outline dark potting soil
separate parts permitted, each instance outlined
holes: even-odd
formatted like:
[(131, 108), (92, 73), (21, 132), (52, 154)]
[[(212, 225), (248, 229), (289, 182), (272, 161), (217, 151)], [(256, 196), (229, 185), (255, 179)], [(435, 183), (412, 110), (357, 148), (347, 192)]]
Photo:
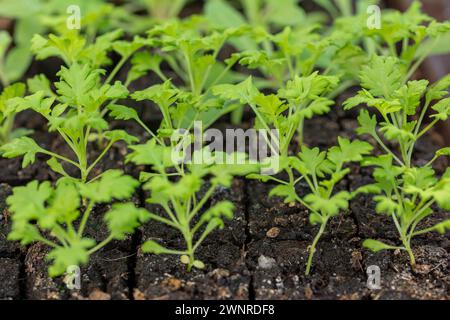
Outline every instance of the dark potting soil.
[[(5, 241), (11, 221), (4, 201), (12, 189), (6, 184), (0, 184), (0, 268), (7, 271), (8, 276), (0, 276), (0, 298), (9, 299), (226, 299), (450, 299), (449, 254), (450, 238), (431, 233), (415, 239), (413, 243), (418, 265), (416, 272), (411, 272), (406, 255), (398, 252), (382, 252), (375, 254), (361, 248), (362, 240), (371, 237), (393, 244), (398, 244), (398, 238), (389, 218), (376, 214), (370, 198), (362, 196), (352, 201), (350, 209), (331, 221), (317, 248), (310, 277), (304, 276), (308, 247), (318, 229), (309, 224), (307, 211), (299, 205), (284, 204), (282, 199), (267, 197), (272, 185), (244, 179), (235, 179), (231, 190), (221, 189), (212, 197), (211, 203), (225, 199), (231, 200), (236, 206), (234, 219), (226, 223), (225, 228), (208, 237), (197, 252), (197, 257), (206, 263), (205, 270), (186, 271), (178, 256), (144, 254), (139, 248), (146, 239), (153, 239), (170, 248), (184, 248), (179, 233), (157, 222), (149, 222), (124, 241), (113, 242), (92, 256), (88, 265), (81, 268), (82, 290), (68, 290), (61, 278), (50, 279), (47, 274), (48, 263), (45, 258), (48, 248), (38, 243), (22, 249), (16, 242)], [(338, 135), (354, 138), (355, 119), (351, 114), (312, 119), (306, 127), (305, 142), (312, 146), (326, 147), (335, 144)], [(125, 146), (120, 145), (111, 151), (99, 168), (126, 168), (129, 174), (136, 176), (140, 169), (124, 165)], [(102, 218), (107, 206), (99, 206), (94, 212), (86, 233), (100, 241), (105, 237), (106, 231)], [(353, 189), (370, 181), (370, 169), (351, 166), (351, 175), (338, 187)], [(368, 290), (366, 268), (375, 264), (381, 268), (381, 290)], [(431, 138), (418, 145), (419, 162), (428, 159), (437, 146)], [(140, 192), (136, 204), (158, 213), (159, 208), (145, 204), (146, 193)], [(430, 224), (438, 218), (449, 217), (450, 213), (438, 211), (426, 224)], [(437, 170), (448, 167), (448, 163), (439, 163)], [(37, 169), (45, 165), (44, 160), (38, 160)], [(298, 192), (303, 194), (307, 190), (300, 184)]]

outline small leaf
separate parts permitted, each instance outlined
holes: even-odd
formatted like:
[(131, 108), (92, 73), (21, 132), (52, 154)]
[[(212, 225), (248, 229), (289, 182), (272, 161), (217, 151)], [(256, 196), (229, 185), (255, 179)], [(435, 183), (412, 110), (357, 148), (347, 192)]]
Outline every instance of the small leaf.
[(89, 255), (88, 250), (95, 245), (95, 241), (91, 239), (84, 239), (72, 241), (69, 247), (58, 247), (49, 252), (47, 256), (47, 260), (53, 260), (52, 265), (48, 268), (50, 277), (55, 277), (61, 275), (66, 272), (67, 268), (72, 265), (83, 265), (87, 263), (89, 259)]
[(362, 87), (369, 90), (369, 92), (375, 96), (380, 96), (388, 99), (394, 92), (400, 88), (402, 81), (403, 73), (399, 65), (398, 59), (390, 56), (386, 57), (374, 56), (369, 64), (363, 67), (363, 69), (360, 75), (361, 83)]
[(139, 118), (137, 113), (136, 110), (125, 106), (113, 104), (114, 105), (107, 106), (110, 111), (110, 116), (117, 120), (129, 120), (133, 119), (134, 120), (138, 120)]
[(397, 249), (397, 247), (391, 246), (377, 240), (370, 239), (366, 239), (363, 243), (363, 247), (368, 249), (374, 252), (378, 252), (382, 250), (393, 250)]
[(165, 248), (156, 242), (152, 240), (147, 240), (142, 246), (142, 248), (143, 252), (157, 254), (164, 254), (164, 253), (168, 254), (172, 253), (172, 251), (168, 249)]
[(55, 172), (60, 174), (64, 176), (68, 176), (63, 167), (58, 161), (55, 157), (51, 157), (47, 162), (47, 163), (51, 169)]
[(131, 135), (126, 132), (127, 131), (121, 130), (114, 130), (105, 132), (104, 133), (105, 138), (109, 139), (112, 143), (119, 141), (123, 141), (129, 145), (138, 142), (139, 140), (138, 138)]
[(433, 227), (438, 233), (442, 234), (442, 235), (446, 233), (446, 231), (450, 230), (450, 220), (447, 220), (437, 224)]
[(307, 203), (315, 210), (326, 216), (333, 216), (338, 215), (341, 209), (347, 210), (349, 205), (349, 201), (351, 197), (351, 194), (345, 191), (342, 191), (329, 198), (311, 193), (304, 197), (304, 201)]
[(198, 269), (203, 269), (205, 268), (205, 264), (201, 261), (200, 260), (196, 260), (192, 263), (194, 264), (192, 265)]
[(14, 158), (19, 156), (23, 156), (22, 168), (24, 168), (31, 164), (35, 162), (35, 158), (36, 154), (43, 151), (43, 149), (37, 145), (37, 144), (33, 139), (26, 137), (21, 137), (14, 140), (0, 147), (0, 153), (3, 157), (8, 158)]
[(122, 171), (118, 170), (109, 170), (104, 172), (101, 178), (88, 184), (80, 184), (80, 191), (81, 195), (89, 199), (95, 203), (106, 203), (112, 201), (112, 199), (121, 200), (127, 199), (131, 197), (135, 189), (139, 184), (139, 182), (130, 176), (124, 175)]
[(283, 197), (284, 199), (284, 203), (288, 203), (295, 202), (297, 201), (297, 197), (296, 193), (295, 188), (290, 185), (278, 185), (270, 191), (269, 196), (270, 197), (276, 196)]
[(312, 225), (323, 224), (323, 220), (322, 216), (316, 213), (311, 213), (309, 217), (310, 224)]
[(122, 240), (125, 238), (126, 234), (130, 234), (134, 232), (134, 230), (142, 224), (150, 219), (149, 213), (144, 209), (136, 208), (134, 204), (130, 203), (125, 204), (117, 204), (113, 205), (112, 209), (106, 213), (104, 219), (107, 224), (109, 230), (114, 239)]
[(190, 260), (188, 256), (187, 255), (184, 255), (180, 256), (180, 259), (181, 263), (185, 264), (189, 264), (190, 262)]
[(357, 119), (359, 123), (360, 127), (356, 130), (359, 135), (366, 134), (375, 135), (376, 133), (377, 120), (375, 115), (371, 117), (368, 111), (363, 109), (360, 113)]

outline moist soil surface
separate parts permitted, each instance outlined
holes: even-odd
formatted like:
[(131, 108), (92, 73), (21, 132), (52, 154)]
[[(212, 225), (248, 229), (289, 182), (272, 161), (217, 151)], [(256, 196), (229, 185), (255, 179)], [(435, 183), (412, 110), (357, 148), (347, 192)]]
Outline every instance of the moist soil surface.
[[(81, 290), (68, 290), (62, 278), (50, 279), (47, 274), (48, 261), (44, 258), (49, 249), (40, 243), (24, 247), (5, 239), (11, 225), (5, 199), (11, 194), (12, 187), (22, 185), (34, 179), (55, 181), (58, 177), (50, 173), (43, 157), (38, 157), (36, 164), (22, 170), (20, 160), (1, 159), (2, 172), (0, 192), (0, 299), (251, 299), (450, 299), (450, 238), (433, 233), (414, 239), (413, 245), (418, 267), (412, 272), (405, 254), (395, 251), (372, 253), (361, 247), (362, 241), (368, 237), (398, 245), (398, 238), (390, 218), (375, 213), (373, 201), (367, 196), (360, 196), (352, 201), (349, 210), (331, 220), (318, 246), (310, 276), (304, 275), (309, 245), (318, 229), (310, 225), (307, 210), (298, 204), (284, 204), (281, 198), (267, 196), (274, 184), (236, 178), (231, 189), (218, 189), (208, 204), (227, 199), (236, 205), (234, 219), (226, 223), (225, 228), (215, 232), (207, 238), (197, 252), (197, 258), (205, 263), (206, 269), (187, 272), (177, 256), (144, 254), (140, 249), (142, 243), (149, 239), (155, 240), (170, 248), (183, 248), (180, 234), (156, 222), (149, 222), (123, 241), (113, 242), (92, 256), (89, 263), (81, 268)], [(313, 119), (306, 123), (306, 144), (325, 148), (335, 144), (338, 135), (355, 139), (354, 129), (357, 125), (355, 114), (335, 111), (327, 117)], [(119, 167), (135, 177), (144, 169), (124, 164), (125, 146), (118, 144), (98, 166), (99, 171)], [(94, 211), (86, 233), (100, 241), (107, 235), (102, 218), (109, 206), (97, 206)], [(369, 169), (351, 166), (351, 174), (338, 187), (352, 190), (371, 181)], [(66, 148), (55, 136), (44, 133), (36, 121), (34, 137), (44, 146), (68, 155)], [(416, 163), (420, 164), (429, 159), (438, 146), (432, 134), (417, 146)], [(367, 288), (367, 271), (368, 266), (379, 266), (381, 273), (381, 289)], [(158, 214), (160, 208), (147, 205), (145, 192), (139, 191), (133, 202)], [(442, 218), (450, 218), (450, 213), (436, 210), (436, 214), (423, 223), (428, 226)], [(441, 171), (449, 165), (443, 161), (436, 163), (436, 171)], [(137, 135), (141, 134), (138, 128), (131, 124), (126, 129)], [(92, 146), (92, 159), (98, 154), (100, 147)], [(303, 195), (306, 189), (300, 184), (298, 192)]]

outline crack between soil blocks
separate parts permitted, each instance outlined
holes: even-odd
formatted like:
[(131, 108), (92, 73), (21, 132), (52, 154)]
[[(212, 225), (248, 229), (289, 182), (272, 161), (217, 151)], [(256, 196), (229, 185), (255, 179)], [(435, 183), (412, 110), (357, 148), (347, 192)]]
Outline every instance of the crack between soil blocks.
[(20, 253), (19, 260), (19, 300), (26, 300), (27, 298), (27, 277), (25, 260), (26, 256), (26, 252), (22, 252), (24, 253)]
[(245, 231), (244, 254), (244, 262), (248, 271), (250, 275), (250, 280), (248, 286), (248, 296), (249, 300), (256, 300), (256, 296), (254, 284), (254, 274), (252, 269), (247, 261), (248, 246), (251, 241), (250, 225), (250, 213), (249, 215), (250, 197), (247, 186), (248, 181), (244, 179), (244, 204), (245, 226)]
[[(142, 243), (142, 233), (140, 229), (137, 229), (132, 236), (132, 239), (130, 255), (127, 260), (128, 280), (127, 278), (128, 286), (128, 297), (130, 300), (134, 300), (134, 291), (137, 287), (137, 281), (136, 270), (138, 250)], [(145, 199), (145, 194), (143, 190), (139, 187), (138, 193), (139, 207), (144, 209)]]

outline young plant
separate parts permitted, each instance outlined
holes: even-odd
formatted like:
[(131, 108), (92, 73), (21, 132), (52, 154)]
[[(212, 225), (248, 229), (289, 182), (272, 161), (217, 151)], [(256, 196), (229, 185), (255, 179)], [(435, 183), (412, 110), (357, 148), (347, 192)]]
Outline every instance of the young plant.
[(400, 59), (404, 65), (405, 71), (404, 83), (410, 79), (428, 56), (435, 54), (443, 54), (448, 53), (447, 39), (450, 34), (450, 22), (445, 22), (441, 23), (427, 15), (421, 10), (421, 5), (420, 1), (414, 1), (405, 13), (397, 11), (386, 11), (381, 14), (381, 23), (380, 28), (367, 28), (367, 21), (361, 21), (365, 38), (372, 39), (373, 50), (371, 54), (381, 55), (387, 57), (392, 57)]
[[(46, 119), (50, 132), (57, 132), (66, 143), (73, 153), (75, 160), (66, 156), (45, 149), (38, 145), (32, 138), (26, 137), (17, 138), (1, 147), (0, 151), (4, 157), (9, 158), (23, 156), (23, 168), (35, 161), (36, 154), (41, 153), (51, 157), (47, 162), (51, 169), (67, 179), (80, 181), (84, 183), (88, 181), (89, 174), (113, 145), (120, 140), (130, 143), (137, 142), (136, 138), (131, 136), (122, 130), (107, 131), (110, 124), (103, 118), (104, 113), (102, 107), (109, 101), (125, 97), (129, 94), (127, 90), (120, 82), (116, 82), (112, 85), (102, 83), (101, 76), (105, 71), (91, 69), (88, 64), (83, 66), (74, 62), (69, 68), (63, 67), (58, 74), (60, 81), (55, 83), (56, 93), (51, 89), (49, 82), (41, 78), (38, 86), (40, 90), (33, 94), (22, 98), (14, 98), (10, 105), (14, 112), (30, 109), (36, 112)], [(90, 162), (88, 158), (89, 152), (89, 140), (95, 132), (101, 132), (108, 141), (107, 145), (96, 159)], [(67, 173), (62, 163), (74, 166), (79, 172), (79, 176), (74, 177)]]
[(213, 89), (214, 94), (225, 100), (237, 101), (237, 103), (248, 104), (256, 116), (255, 123), (255, 129), (267, 129), (270, 133), (270, 129), (276, 129), (278, 133), (279, 149), (281, 156), (288, 156), (289, 147), (295, 136), (301, 144), (303, 141), (303, 128), (304, 120), (312, 118), (315, 115), (321, 115), (329, 112), (330, 106), (335, 103), (327, 98), (327, 94), (333, 90), (338, 84), (338, 78), (330, 76), (322, 76), (316, 72), (306, 77), (301, 77), (295, 76), (293, 80), (288, 82), (285, 88), (280, 89), (277, 94), (263, 95), (254, 85), (251, 77), (239, 84), (235, 85), (226, 84), (217, 86)]
[[(195, 253), (207, 236), (217, 229), (223, 228), (225, 219), (231, 220), (233, 216), (234, 206), (230, 201), (223, 200), (208, 208), (207, 204), (216, 190), (221, 187), (230, 188), (234, 176), (240, 176), (248, 174), (254, 171), (257, 166), (248, 164), (222, 164), (226, 156), (221, 153), (211, 153), (206, 149), (194, 152), (193, 162), (181, 165), (173, 161), (173, 148), (160, 145), (155, 140), (151, 140), (143, 145), (131, 146), (133, 152), (127, 156), (127, 160), (139, 165), (147, 165), (151, 166), (153, 173), (141, 173), (141, 181), (145, 182), (144, 189), (150, 191), (150, 196), (147, 200), (148, 203), (158, 205), (164, 210), (165, 216), (150, 213), (150, 219), (164, 224), (179, 231), (183, 237), (185, 244), (185, 248), (167, 248), (152, 240), (146, 241), (142, 247), (143, 251), (156, 254), (166, 254), (179, 255), (182, 263), (187, 265), (188, 272), (193, 267), (200, 269), (204, 269), (204, 263), (195, 257)], [(204, 185), (208, 187), (205, 193), (201, 194)], [(234, 158), (239, 155), (233, 154), (229, 157)], [(200, 155), (202, 160), (198, 160)]]
[[(239, 0), (242, 9), (242, 13), (228, 1), (220, 0), (208, 0), (205, 6), (204, 13), (212, 25), (221, 28), (235, 28), (247, 25), (254, 29), (269, 33), (274, 30), (278, 31), (284, 27), (289, 26), (295, 26), (312, 24), (318, 19), (313, 15), (306, 15), (304, 11), (298, 4), (296, 0)], [(254, 50), (258, 50), (258, 41), (246, 35), (230, 41), (239, 51)], [(264, 50), (269, 53), (274, 49), (271, 43), (267, 41), (263, 45)]]
[[(108, 84), (112, 82), (124, 65), (145, 43), (142, 38), (136, 37), (131, 41), (126, 41), (121, 39), (124, 35), (123, 30), (117, 29), (90, 40), (75, 30), (69, 31), (59, 35), (50, 34), (46, 37), (39, 35), (35, 35), (32, 40), (32, 50), (36, 56), (36, 60), (44, 60), (51, 57), (56, 57), (62, 60), (68, 68), (75, 63), (84, 65), (87, 64), (93, 69), (109, 67), (112, 63), (110, 56), (113, 52), (119, 55), (120, 59), (108, 75), (105, 81)], [(132, 71), (134, 78), (128, 79), (125, 83), (127, 87), (130, 82), (143, 75)]]
[[(218, 57), (227, 40), (245, 31), (244, 28), (237, 28), (221, 30), (210, 28), (200, 17), (193, 17), (182, 21), (174, 21), (153, 27), (148, 33), (147, 43), (149, 48), (158, 52), (152, 53), (146, 51), (138, 54), (132, 61), (133, 67), (136, 72), (144, 72), (153, 71), (171, 89), (179, 91), (187, 102), (183, 104), (183, 109), (189, 111), (188, 118), (211, 123), (234, 108), (236, 107), (219, 105), (216, 98), (210, 94), (210, 88), (215, 84), (227, 82), (236, 82), (243, 79), (242, 75), (231, 71), (232, 65), (225, 65)], [(166, 63), (170, 68), (164, 71), (160, 68), (162, 63)], [(157, 91), (161, 85), (148, 88), (149, 91)], [(136, 95), (137, 99), (145, 99), (145, 97), (138, 92)]]
[[(314, 254), (319, 240), (326, 229), (327, 224), (329, 220), (338, 215), (343, 210), (348, 210), (349, 202), (355, 194), (347, 191), (340, 191), (336, 190), (338, 185), (346, 176), (351, 170), (345, 166), (351, 162), (358, 162), (363, 160), (363, 156), (370, 154), (372, 147), (370, 144), (360, 141), (350, 141), (344, 138), (338, 137), (338, 146), (331, 147), (328, 151), (320, 151), (319, 148), (309, 148), (303, 145), (300, 153), (296, 156), (284, 157), (280, 160), (282, 170), (286, 172), (288, 177), (287, 181), (271, 176), (263, 176), (255, 174), (249, 175), (248, 178), (263, 180), (264, 182), (271, 180), (279, 185), (272, 189), (269, 196), (277, 196), (284, 197), (286, 203), (297, 202), (301, 204), (310, 211), (309, 219), (311, 224), (320, 226), (319, 230), (314, 239), (309, 249), (309, 254), (305, 274), (309, 275)], [(305, 182), (309, 189), (310, 193), (303, 195), (298, 195), (296, 187), (301, 181)]]
[[(362, 38), (362, 34), (351, 29), (345, 30), (339, 26), (334, 26), (327, 29), (317, 24), (313, 24), (296, 28), (286, 27), (281, 32), (274, 34), (266, 32), (260, 32), (256, 29), (249, 33), (260, 47), (255, 50), (247, 50), (235, 53), (224, 62), (231, 65), (238, 63), (249, 70), (257, 70), (260, 75), (255, 76), (255, 84), (259, 89), (263, 88), (271, 90), (289, 89), (288, 86), (299, 77), (304, 78), (313, 77), (316, 72), (324, 76), (335, 77), (339, 80), (339, 84), (327, 93), (327, 98), (333, 98), (351, 86), (357, 84), (357, 74), (360, 68), (368, 59), (367, 53), (361, 48), (358, 40)], [(234, 110), (232, 121), (239, 122), (241, 118), (242, 108)], [(274, 48), (270, 52), (263, 48), (264, 42)], [(347, 64), (349, 59), (353, 60), (353, 64)]]
[(88, 184), (79, 184), (60, 182), (54, 189), (49, 182), (40, 183), (36, 181), (31, 182), (25, 186), (13, 188), (13, 193), (7, 200), (11, 214), (12, 226), (8, 239), (18, 241), (24, 246), (38, 241), (52, 248), (45, 258), (53, 262), (48, 270), (50, 276), (54, 277), (64, 274), (70, 266), (75, 265), (79, 266), (87, 263), (90, 256), (105, 246), (113, 240), (123, 240), (127, 234), (131, 234), (139, 225), (150, 218), (146, 210), (136, 208), (133, 203), (120, 203), (112, 205), (111, 209), (106, 212), (103, 219), (109, 232), (108, 236), (99, 242), (85, 235), (87, 223), (91, 213), (97, 205), (109, 203), (114, 200), (125, 200), (130, 198), (139, 183), (131, 177), (123, 175), (120, 171), (111, 170), (104, 173), (102, 177)]
[[(438, 122), (447, 120), (450, 114), (450, 98), (446, 98), (450, 84), (450, 75), (430, 86), (426, 80), (403, 82), (405, 71), (395, 58), (374, 57), (373, 62), (362, 71), (361, 76), (363, 89), (354, 97), (346, 101), (345, 108), (349, 109), (362, 104), (367, 105), (369, 109), (362, 109), (358, 118), (360, 126), (357, 130), (358, 134), (370, 135), (384, 152), (380, 156), (366, 159), (363, 164), (376, 167), (372, 175), (376, 183), (361, 188), (360, 192), (373, 194), (377, 213), (385, 214), (391, 217), (399, 234), (402, 246), (393, 246), (371, 239), (365, 241), (362, 245), (376, 252), (385, 249), (401, 249), (408, 253), (412, 269), (416, 265), (411, 242), (414, 237), (432, 231), (443, 233), (450, 228), (450, 219), (428, 228), (421, 228), (421, 223), (435, 212), (435, 204), (446, 210), (450, 209), (449, 169), (440, 178), (433, 169), (432, 164), (438, 157), (450, 155), (450, 148), (440, 149), (426, 165), (416, 166), (413, 161), (414, 152), (417, 141), (431, 130)], [(379, 121), (376, 115), (371, 115), (368, 110), (376, 110), (383, 120)], [(424, 104), (420, 112), (421, 100)], [(428, 116), (429, 124), (424, 123)], [(390, 144), (385, 143), (386, 139)]]
[[(45, 34), (52, 31), (62, 32), (60, 33), (70, 32), (67, 26), (68, 22), (74, 20), (73, 12), (68, 14), (68, 9), (74, 6), (80, 8), (80, 25), (81, 31), (89, 39), (94, 39), (97, 33), (102, 33), (112, 28), (109, 22), (115, 21), (112, 18), (115, 10), (113, 5), (104, 0), (73, 0), (69, 1), (53, 0), (39, 0), (21, 1), (0, 0), (0, 16), (4, 18), (14, 19), (14, 32), (12, 38), (5, 32), (0, 32), (0, 77), (7, 79), (9, 83), (19, 80), (25, 73), (28, 69), (33, 57), (30, 46), (32, 42), (32, 38), (37, 34)], [(2, 61), (1, 54), (2, 40), (5, 36), (14, 41), (14, 45)]]
[[(229, 72), (232, 66), (226, 66), (218, 60), (218, 56), (228, 40), (247, 31), (245, 27), (237, 28), (219, 29), (211, 28), (206, 21), (199, 17), (193, 17), (180, 21), (173, 21), (161, 25), (157, 25), (148, 32), (148, 42), (149, 46), (159, 50), (158, 55), (160, 57), (158, 65), (163, 61), (167, 62), (174, 73), (182, 80), (183, 84), (182, 88), (187, 90), (197, 97), (206, 93), (211, 85), (224, 80), (233, 80), (233, 73)], [(163, 81), (167, 81), (171, 77), (160, 72), (155, 72)]]

